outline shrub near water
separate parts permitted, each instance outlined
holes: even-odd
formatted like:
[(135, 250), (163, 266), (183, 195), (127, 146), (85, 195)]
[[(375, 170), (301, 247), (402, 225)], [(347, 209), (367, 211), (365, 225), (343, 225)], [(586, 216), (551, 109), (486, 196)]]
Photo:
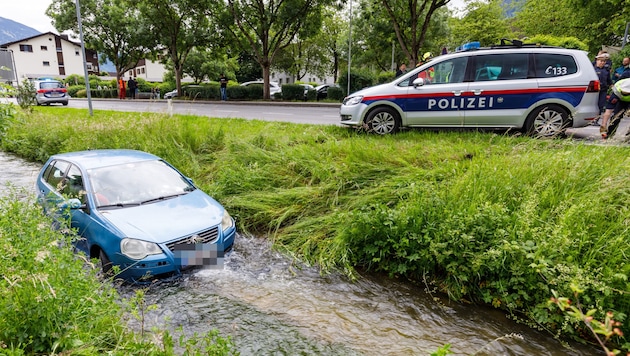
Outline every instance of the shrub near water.
[(547, 302), (555, 290), (561, 296), (572, 296), (571, 283), (582, 286), (581, 302), (586, 309), (597, 309), (599, 319), (609, 310), (626, 326), (630, 309), (627, 223), (630, 219), (627, 201), (630, 197), (628, 147), (586, 145), (568, 140), (544, 141), (512, 136), (470, 132), (410, 132), (388, 137), (358, 134), (338, 127), (177, 116), (97, 112), (92, 119), (82, 110), (40, 108), (20, 125), (10, 127), (3, 148), (40, 161), (57, 152), (93, 148), (131, 148), (149, 151), (167, 159), (222, 203), (237, 220), (240, 230), (269, 235), (280, 249), (325, 268), (344, 268), (350, 275), (356, 266), (433, 284), (453, 298), (488, 303), (507, 310), (542, 327), (576, 336), (585, 335), (581, 325), (568, 319), (564, 314), (548, 309)]
[(108, 349), (121, 337), (123, 328), (120, 322), (121, 309), (115, 301), (116, 292), (105, 284), (100, 288), (93, 288), (99, 284), (93, 273), (88, 273), (84, 268), (85, 260), (77, 259), (70, 248), (59, 248), (69, 243), (69, 238), (50, 229), (50, 222), (43, 217), (34, 202), (21, 202), (14, 198), (0, 199), (0, 277), (0, 349), (20, 349), (29, 354), (49, 353), (54, 350), (58, 352), (70, 349), (81, 349), (87, 352)]
[(167, 331), (152, 330), (149, 336), (145, 329), (137, 333), (127, 328), (126, 322), (130, 315), (138, 315), (145, 311), (142, 289), (136, 291), (137, 296), (127, 305), (110, 283), (97, 279), (96, 270), (82, 255), (73, 253), (71, 246), (72, 232), (66, 229), (64, 234), (51, 229), (52, 221), (42, 215), (41, 210), (35, 202), (30, 200), (19, 200), (13, 192), (9, 197), (0, 198), (0, 355), (41, 355), (45, 354), (82, 355), (151, 355), (170, 356), (178, 354), (191, 355), (238, 355), (230, 338), (222, 338), (216, 330), (210, 330), (205, 334), (186, 337), (181, 327), (174, 335)]

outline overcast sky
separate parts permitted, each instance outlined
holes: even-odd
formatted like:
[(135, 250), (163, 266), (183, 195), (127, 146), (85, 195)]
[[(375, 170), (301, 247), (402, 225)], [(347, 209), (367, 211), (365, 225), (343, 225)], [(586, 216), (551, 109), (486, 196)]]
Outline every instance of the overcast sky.
[(51, 31), (55, 33), (58, 33), (51, 24), (51, 19), (45, 15), (45, 11), (52, 2), (52, 0), (0, 0), (0, 16), (20, 23), (33, 28), (41, 32), (46, 32)]
[[(41, 32), (50, 32), (58, 33), (51, 24), (51, 19), (45, 15), (45, 11), (52, 2), (52, 0), (0, 0), (0, 16), (20, 23), (33, 28)], [(464, 0), (451, 0), (449, 4), (449, 8), (462, 8), (464, 4)]]

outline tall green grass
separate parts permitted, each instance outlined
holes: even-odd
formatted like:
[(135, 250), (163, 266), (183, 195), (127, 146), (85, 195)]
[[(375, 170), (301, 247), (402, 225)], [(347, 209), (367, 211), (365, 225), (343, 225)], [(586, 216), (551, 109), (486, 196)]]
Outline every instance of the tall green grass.
[(156, 329), (150, 331), (130, 329), (127, 324), (131, 315), (140, 315), (143, 311), (143, 291), (139, 290), (131, 302), (124, 301), (112, 284), (98, 278), (98, 268), (83, 256), (73, 253), (72, 242), (75, 236), (70, 229), (54, 230), (50, 218), (43, 215), (42, 210), (31, 198), (24, 199), (25, 194), (14, 191), (7, 196), (0, 197), (0, 355), (153, 355), (170, 356), (178, 354), (199, 355), (235, 355), (234, 346), (230, 338), (220, 337), (217, 330), (212, 330), (203, 335), (184, 336), (182, 329), (176, 332), (180, 336)]
[(538, 140), (517, 136), (472, 132), (434, 132), (414, 131), (385, 137), (363, 134), (338, 127), (152, 114), (98, 112), (90, 118), (84, 109), (39, 108), (34, 114), (23, 117), (20, 124), (9, 127), (2, 148), (41, 163), (53, 153), (94, 148), (132, 148), (152, 152), (168, 160), (221, 202), (235, 216), (240, 230), (270, 237), (278, 249), (326, 269), (341, 269), (352, 275), (358, 267), (434, 285), (458, 301), (464, 299), (491, 304), (537, 326), (580, 338), (581, 326), (546, 306), (553, 290), (570, 297), (572, 282), (585, 289), (580, 301), (587, 307), (597, 309), (600, 316), (611, 309), (624, 324), (630, 311), (629, 248), (630, 149), (626, 146), (592, 145), (570, 140)]

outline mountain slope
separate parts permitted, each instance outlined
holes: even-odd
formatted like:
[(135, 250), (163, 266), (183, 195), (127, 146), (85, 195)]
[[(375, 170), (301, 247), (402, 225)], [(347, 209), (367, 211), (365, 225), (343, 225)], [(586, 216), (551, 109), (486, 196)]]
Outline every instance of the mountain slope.
[(32, 28), (12, 20), (0, 17), (0, 45), (7, 43), (16, 41), (21, 39), (30, 37), (39, 34), (40, 32)]

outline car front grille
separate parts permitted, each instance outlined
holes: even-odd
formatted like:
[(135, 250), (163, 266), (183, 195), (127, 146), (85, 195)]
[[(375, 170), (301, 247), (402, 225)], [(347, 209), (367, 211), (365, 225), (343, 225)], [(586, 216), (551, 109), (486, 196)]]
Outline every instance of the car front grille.
[(180, 245), (193, 244), (201, 244), (212, 243), (218, 240), (219, 235), (218, 226), (201, 232), (187, 236), (181, 239), (168, 243), (167, 246), (171, 251), (175, 251)]

